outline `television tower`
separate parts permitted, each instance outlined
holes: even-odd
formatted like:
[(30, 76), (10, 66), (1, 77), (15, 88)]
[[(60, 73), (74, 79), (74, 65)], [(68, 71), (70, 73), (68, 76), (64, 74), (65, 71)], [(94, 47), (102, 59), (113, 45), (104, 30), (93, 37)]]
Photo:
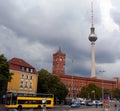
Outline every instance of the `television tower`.
[(95, 47), (94, 49), (95, 45), (95, 41), (97, 40), (97, 35), (96, 37), (95, 30), (93, 20), (93, 2), (91, 2), (91, 21), (92, 19), (91, 23), (92, 22), (90, 30), (91, 32), (88, 38), (89, 38), (89, 40), (91, 43), (91, 77), (94, 77), (92, 78), (96, 77), (95, 64)]

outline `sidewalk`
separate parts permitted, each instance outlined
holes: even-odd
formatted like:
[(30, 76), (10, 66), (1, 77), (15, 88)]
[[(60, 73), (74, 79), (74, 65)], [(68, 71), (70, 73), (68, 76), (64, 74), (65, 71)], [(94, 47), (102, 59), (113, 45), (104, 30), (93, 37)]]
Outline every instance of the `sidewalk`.
[(6, 111), (5, 106), (2, 104), (0, 104), (0, 111)]
[(116, 109), (110, 109), (98, 108), (91, 108), (87, 109), (78, 109), (68, 110), (71, 111), (118, 111), (118, 109), (114, 110)]

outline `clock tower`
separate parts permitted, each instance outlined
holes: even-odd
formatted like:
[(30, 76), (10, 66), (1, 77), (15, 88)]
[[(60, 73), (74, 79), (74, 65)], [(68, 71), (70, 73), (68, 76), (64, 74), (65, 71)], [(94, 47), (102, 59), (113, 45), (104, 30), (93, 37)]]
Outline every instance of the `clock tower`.
[(52, 73), (56, 75), (65, 75), (65, 61), (66, 55), (63, 53), (62, 52), (60, 47), (59, 50), (55, 53), (53, 55), (53, 69)]

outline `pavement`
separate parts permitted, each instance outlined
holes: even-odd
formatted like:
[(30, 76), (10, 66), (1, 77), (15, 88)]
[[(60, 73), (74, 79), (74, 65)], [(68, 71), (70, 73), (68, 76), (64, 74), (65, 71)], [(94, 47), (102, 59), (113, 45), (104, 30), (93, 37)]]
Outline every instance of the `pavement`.
[(5, 106), (1, 104), (0, 105), (0, 111), (6, 111)]
[(90, 108), (88, 109), (80, 109), (68, 110), (71, 111), (119, 111), (114, 109), (115, 110), (111, 109), (107, 109), (99, 108)]
[[(78, 109), (68, 110), (71, 111), (120, 111), (120, 110), (117, 110), (120, 109), (120, 108), (116, 108), (117, 109), (114, 108), (107, 108), (109, 109), (101, 108), (88, 108), (84, 109)], [(65, 111), (67, 111), (66, 109)], [(63, 111), (64, 111), (64, 110), (63, 109)]]

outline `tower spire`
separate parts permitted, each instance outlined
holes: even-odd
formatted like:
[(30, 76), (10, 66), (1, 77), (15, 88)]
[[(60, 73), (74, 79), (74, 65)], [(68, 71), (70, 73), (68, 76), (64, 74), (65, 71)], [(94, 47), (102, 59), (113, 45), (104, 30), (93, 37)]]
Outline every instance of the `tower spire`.
[(93, 1), (91, 1), (91, 19), (92, 27), (94, 27), (94, 23), (93, 16)]
[(88, 36), (90, 43), (91, 41), (91, 77), (96, 77), (95, 64), (95, 52), (94, 45), (95, 47), (95, 42), (97, 39), (97, 37), (95, 33), (94, 23), (93, 16), (94, 18), (93, 13), (93, 1), (91, 1), (91, 25), (90, 32), (91, 30), (89, 37)]

